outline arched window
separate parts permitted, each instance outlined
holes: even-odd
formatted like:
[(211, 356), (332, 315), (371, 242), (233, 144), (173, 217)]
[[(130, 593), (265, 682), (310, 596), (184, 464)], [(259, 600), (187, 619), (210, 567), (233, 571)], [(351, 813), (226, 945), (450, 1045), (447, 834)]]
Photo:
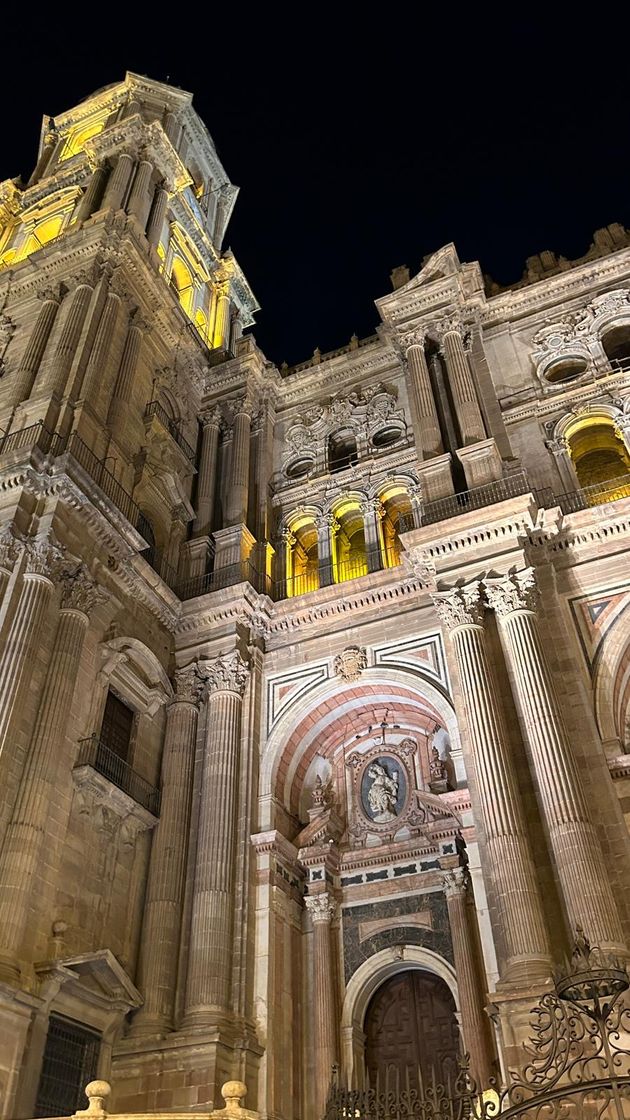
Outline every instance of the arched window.
[(86, 123), (70, 131), (67, 136), (63, 149), (59, 158), (59, 162), (65, 161), (82, 151), (86, 142), (90, 139), (97, 135), (104, 129), (106, 117), (104, 115), (101, 119), (93, 120), (89, 123)]
[(404, 532), (411, 527), (412, 517), (412, 507), (408, 492), (402, 484), (395, 484), (379, 495), (383, 508), (383, 516), (380, 521), (382, 564), (384, 568), (397, 567), (400, 563), (400, 557), (402, 549), (400, 538), (400, 532)]
[(335, 584), (367, 574), (368, 570), (364, 519), (358, 499), (349, 499), (338, 506), (334, 512), (338, 525), (333, 538), (333, 574)]
[(287, 550), (286, 565), (287, 581), (286, 596), (291, 597), (316, 590), (319, 586), (319, 566), (318, 533), (313, 515), (305, 515), (292, 522), (285, 546)]
[(605, 332), (601, 340), (603, 348), (611, 364), (616, 365), (630, 365), (630, 324), (621, 324), (623, 325), (613, 326)]
[(581, 488), (589, 488), (589, 504), (596, 504), (623, 496), (630, 496), (630, 457), (621, 436), (617, 434), (611, 418), (602, 415), (586, 417), (578, 420), (566, 432), (569, 450)]
[(356, 463), (358, 459), (356, 438), (354, 432), (350, 429), (343, 429), (331, 434), (328, 440), (328, 467), (331, 472), (341, 471)]
[(183, 310), (191, 317), (194, 298), (194, 292), (193, 279), (189, 270), (182, 260), (176, 257), (173, 262), (170, 279), (171, 286), (176, 293)]

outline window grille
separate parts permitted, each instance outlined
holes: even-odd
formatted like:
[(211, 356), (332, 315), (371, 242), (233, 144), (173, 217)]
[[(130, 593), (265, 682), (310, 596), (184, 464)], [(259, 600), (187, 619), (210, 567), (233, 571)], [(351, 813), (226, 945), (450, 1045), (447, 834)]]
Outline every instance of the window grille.
[(84, 1091), (86, 1084), (96, 1077), (101, 1038), (97, 1033), (80, 1024), (56, 1015), (51, 1015), (44, 1053), (43, 1063), (37, 1095), (34, 1116), (39, 1117), (67, 1116), (86, 1106)]
[(109, 690), (107, 697), (99, 739), (111, 752), (124, 761), (128, 761), (133, 726), (134, 712)]

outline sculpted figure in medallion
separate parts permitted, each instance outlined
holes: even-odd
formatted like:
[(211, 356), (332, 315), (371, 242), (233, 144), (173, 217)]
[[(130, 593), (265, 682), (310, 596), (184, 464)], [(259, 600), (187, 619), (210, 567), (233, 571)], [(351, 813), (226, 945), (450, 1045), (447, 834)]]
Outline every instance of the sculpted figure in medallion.
[(395, 819), (397, 815), (396, 805), (398, 798), (399, 781), (398, 783), (398, 771), (393, 771), (390, 777), (385, 768), (378, 762), (373, 762), (368, 769), (368, 776), (373, 780), (367, 794), (369, 805), (373, 815), (373, 820), (377, 823), (385, 823)]

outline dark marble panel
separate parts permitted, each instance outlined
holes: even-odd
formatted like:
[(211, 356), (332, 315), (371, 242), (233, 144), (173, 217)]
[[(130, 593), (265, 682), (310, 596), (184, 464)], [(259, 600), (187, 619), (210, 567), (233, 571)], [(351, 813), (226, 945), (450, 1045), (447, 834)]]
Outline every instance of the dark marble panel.
[[(361, 964), (375, 953), (392, 946), (403, 944), (412, 944), (429, 948), (453, 964), (452, 944), (446, 899), (441, 891), (427, 894), (407, 896), (395, 899), (377, 900), (369, 904), (345, 908), (342, 912), (344, 964), (344, 974), (346, 983)], [(363, 941), (359, 942), (359, 924), (366, 921), (416, 913), (431, 910), (433, 928), (429, 930), (403, 926), (383, 931)]]

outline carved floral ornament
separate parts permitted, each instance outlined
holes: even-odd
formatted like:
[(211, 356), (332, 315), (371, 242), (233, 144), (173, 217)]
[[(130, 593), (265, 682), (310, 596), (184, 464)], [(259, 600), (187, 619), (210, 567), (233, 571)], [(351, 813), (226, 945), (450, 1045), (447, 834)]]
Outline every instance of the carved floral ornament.
[(499, 618), (505, 618), (517, 612), (536, 613), (539, 603), (539, 593), (535, 570), (530, 568), (515, 572), (504, 577), (488, 578), (445, 591), (435, 593), (432, 598), (441, 622), (452, 632), (460, 628), (473, 627), (478, 628), (483, 626), (485, 607), (490, 607)]
[(105, 591), (97, 586), (92, 578), (85, 564), (79, 563), (66, 568), (61, 574), (61, 609), (66, 610), (71, 610), (89, 617), (95, 607), (106, 600), (107, 596)]
[(283, 458), (285, 464), (301, 453), (315, 457), (318, 447), (323, 448), (326, 438), (340, 428), (350, 429), (357, 435), (368, 441), (386, 424), (398, 427), (401, 435), (407, 430), (403, 410), (398, 408), (395, 396), (379, 383), (364, 388), (359, 392), (354, 391), (331, 398), (326, 405), (318, 404), (312, 406), (296, 417), (285, 433), (285, 443)]
[(305, 897), (305, 903), (306, 907), (309, 912), (314, 923), (330, 923), (334, 917), (336, 912), (337, 906), (335, 901), (329, 893), (323, 893)]
[(212, 662), (203, 663), (203, 669), (209, 694), (221, 691), (231, 691), (243, 696), (250, 670), (248, 663), (243, 659), (238, 651), (225, 655), (221, 655)]
[(333, 664), (334, 673), (346, 682), (353, 682), (359, 679), (363, 670), (367, 668), (368, 664), (366, 647), (350, 646), (335, 656)]
[(24, 547), (24, 542), (13, 530), (11, 526), (7, 525), (0, 532), (0, 569), (7, 571), (12, 570)]
[(547, 319), (532, 338), (535, 349), (532, 355), (539, 376), (545, 377), (552, 366), (563, 358), (581, 359), (589, 363), (601, 361), (603, 357), (600, 338), (604, 330), (618, 321), (630, 322), (630, 290), (619, 289), (596, 297), (585, 307), (572, 311), (557, 319)]

